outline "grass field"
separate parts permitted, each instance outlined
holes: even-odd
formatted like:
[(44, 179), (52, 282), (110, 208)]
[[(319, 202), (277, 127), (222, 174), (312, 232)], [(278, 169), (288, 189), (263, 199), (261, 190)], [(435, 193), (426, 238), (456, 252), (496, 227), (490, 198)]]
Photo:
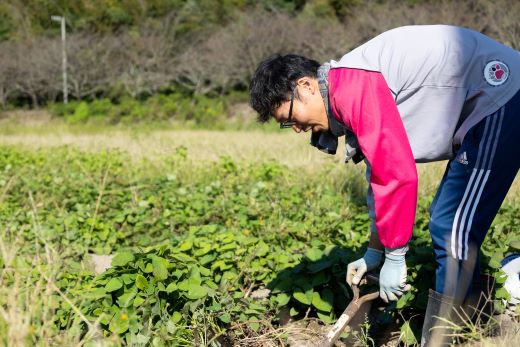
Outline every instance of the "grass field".
[[(316, 317), (325, 322), (334, 321), (336, 309), (342, 305), (330, 284), (343, 279), (345, 263), (362, 252), (367, 240), (368, 222), (363, 202), (365, 187), (363, 165), (343, 165), (342, 155), (328, 156), (308, 146), (309, 134), (271, 131), (247, 131), (170, 130), (153, 127), (109, 128), (73, 127), (58, 123), (28, 123), (22, 124), (4, 124), (0, 131), (0, 266), (0, 342), (10, 346), (49, 345), (215, 345), (229, 339), (238, 345), (281, 345), (287, 336), (277, 325), (276, 313), (280, 306), (289, 305), (295, 317)], [(428, 254), (427, 207), (444, 171), (445, 163), (419, 165), (420, 197), (414, 248), (410, 253), (410, 280), (416, 282), (416, 290), (402, 302), (398, 311), (410, 317), (421, 312), (424, 289), (431, 281), (432, 257)], [(520, 196), (520, 183), (517, 177), (484, 248), (493, 272), (493, 261), (514, 248), (505, 241), (518, 239)], [(88, 254), (119, 254), (112, 270), (97, 277), (88, 264)], [(284, 273), (303, 266), (299, 275), (314, 284), (309, 289), (304, 283), (293, 283), (288, 290), (278, 290)], [(254, 302), (251, 293), (270, 285), (273, 296)]]
[[(302, 170), (307, 173), (326, 171), (332, 173), (332, 177), (341, 180), (344, 171), (353, 171), (357, 174), (363, 174), (364, 165), (360, 164), (356, 166), (351, 163), (343, 165), (344, 149), (341, 145), (336, 156), (323, 154), (309, 145), (309, 134), (295, 134), (291, 130), (281, 131), (272, 131), (272, 126), (266, 131), (220, 131), (198, 130), (162, 130), (155, 127), (134, 127), (121, 129), (108, 127), (99, 129), (95, 127), (69, 126), (59, 122), (53, 124), (46, 121), (43, 125), (35, 120), (21, 124), (7, 122), (0, 131), (0, 144), (32, 149), (68, 146), (91, 152), (115, 149), (128, 153), (133, 160), (138, 161), (145, 159), (157, 163), (181, 146), (185, 147), (190, 161), (196, 165), (218, 160), (221, 156), (228, 156), (238, 161), (255, 162), (274, 161), (291, 169)], [(436, 190), (446, 166), (446, 161), (434, 163), (418, 164), (419, 180), (419, 191), (421, 195), (433, 194)], [(505, 200), (512, 201), (520, 198), (520, 180), (517, 176)]]

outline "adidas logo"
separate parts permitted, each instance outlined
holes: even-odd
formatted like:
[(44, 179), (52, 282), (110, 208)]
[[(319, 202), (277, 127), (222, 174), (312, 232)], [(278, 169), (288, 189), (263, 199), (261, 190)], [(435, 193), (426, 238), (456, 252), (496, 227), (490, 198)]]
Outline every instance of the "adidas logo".
[(467, 157), (466, 152), (464, 151), (458, 156), (457, 157), (455, 160), (460, 163), (466, 165), (469, 163)]

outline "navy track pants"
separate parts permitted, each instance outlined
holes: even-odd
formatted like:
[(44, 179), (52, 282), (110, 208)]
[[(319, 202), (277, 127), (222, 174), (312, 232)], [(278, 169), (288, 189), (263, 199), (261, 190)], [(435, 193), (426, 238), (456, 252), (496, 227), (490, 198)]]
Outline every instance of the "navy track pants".
[(464, 299), (473, 280), (477, 280), (479, 273), (479, 250), (489, 228), (519, 170), (520, 164), (520, 91), (505, 105), (495, 113), (486, 117), (472, 128), (466, 135), (454, 158), (449, 162), (439, 188), (430, 208), (430, 232), (433, 242), (437, 265), (436, 274), (436, 291), (448, 296)]

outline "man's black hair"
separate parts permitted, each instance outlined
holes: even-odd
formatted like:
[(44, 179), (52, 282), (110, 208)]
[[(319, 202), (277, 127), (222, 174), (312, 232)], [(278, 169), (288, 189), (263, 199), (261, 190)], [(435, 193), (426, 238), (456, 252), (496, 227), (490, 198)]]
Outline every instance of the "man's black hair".
[(252, 78), (250, 85), (250, 103), (253, 109), (258, 112), (258, 121), (263, 123), (268, 121), (274, 110), (280, 106), (284, 101), (288, 101), (298, 79), (302, 77), (317, 77), (317, 71), (320, 65), (317, 61), (312, 60), (302, 56), (292, 54), (284, 55), (277, 54), (268, 58), (260, 63)]

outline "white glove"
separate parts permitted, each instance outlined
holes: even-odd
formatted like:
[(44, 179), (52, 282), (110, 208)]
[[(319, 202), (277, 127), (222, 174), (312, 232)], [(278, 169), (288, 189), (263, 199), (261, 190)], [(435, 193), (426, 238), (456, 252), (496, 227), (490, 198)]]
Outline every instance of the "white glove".
[(379, 280), (380, 288), (380, 297), (386, 302), (393, 301), (397, 301), (403, 294), (411, 289), (410, 285), (406, 284), (407, 274), (407, 270), (405, 258), (405, 255), (409, 247), (407, 246), (397, 249), (385, 249), (385, 261), (382, 268), (381, 268)]
[(366, 272), (374, 269), (378, 267), (382, 259), (383, 251), (372, 248), (367, 248), (367, 250), (362, 258), (348, 264), (347, 268), (347, 272), (346, 281), (350, 286), (354, 285), (358, 285), (362, 277)]

